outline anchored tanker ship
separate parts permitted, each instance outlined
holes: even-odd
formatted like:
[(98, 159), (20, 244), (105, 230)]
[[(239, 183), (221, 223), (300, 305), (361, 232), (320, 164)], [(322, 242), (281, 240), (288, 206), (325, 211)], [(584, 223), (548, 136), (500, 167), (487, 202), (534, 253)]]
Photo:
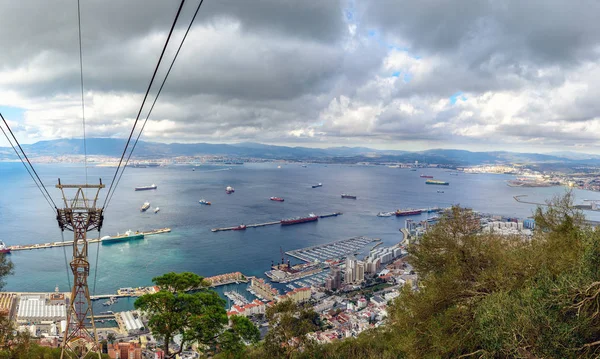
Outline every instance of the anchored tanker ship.
[(281, 225), (285, 226), (286, 225), (291, 225), (309, 222), (318, 221), (318, 216), (312, 213), (308, 215), (310, 216), (304, 217), (299, 217), (288, 219), (284, 219), (280, 221)]
[(412, 209), (400, 210), (400, 209), (395, 212), (396, 217), (397, 216), (405, 216), (418, 215), (422, 213), (422, 210), (418, 209)]

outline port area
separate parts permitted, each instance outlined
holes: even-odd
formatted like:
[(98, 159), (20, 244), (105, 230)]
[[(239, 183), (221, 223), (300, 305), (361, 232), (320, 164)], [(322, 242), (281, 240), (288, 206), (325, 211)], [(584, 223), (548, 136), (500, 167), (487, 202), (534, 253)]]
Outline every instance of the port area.
[[(40, 249), (52, 248), (66, 246), (70, 246), (74, 245), (72, 239), (71, 241), (43, 243), (41, 244), (15, 245), (8, 247), (11, 251), (14, 251)], [(146, 236), (161, 234), (171, 232), (171, 228), (163, 228), (159, 229), (141, 232), (136, 232), (136, 234), (142, 234)], [(104, 241), (100, 238), (96, 238), (92, 239), (88, 239), (88, 243), (95, 243)], [(104, 239), (109, 241), (114, 239), (123, 237), (123, 235), (119, 235)]]
[(370, 243), (375, 242), (380, 242), (382, 239), (360, 236), (319, 245), (299, 249), (286, 252), (289, 255), (308, 263), (332, 261), (338, 260), (346, 256), (359, 250)]
[[(281, 224), (281, 220), (277, 221), (270, 222), (255, 224), (248, 224), (247, 223), (246, 228), (252, 228), (268, 226)], [(226, 231), (235, 230), (239, 229), (239, 225), (234, 227), (230, 227), (216, 228), (211, 229), (212, 232)], [(320, 215), (317, 217), (321, 218), (323, 218), (334, 217), (343, 214), (342, 212), (335, 212), (333, 213)]]

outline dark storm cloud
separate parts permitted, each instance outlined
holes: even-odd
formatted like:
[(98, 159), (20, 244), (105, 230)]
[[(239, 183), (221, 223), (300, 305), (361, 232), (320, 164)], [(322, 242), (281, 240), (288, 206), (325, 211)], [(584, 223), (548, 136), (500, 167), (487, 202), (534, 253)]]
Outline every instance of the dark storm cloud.
[(600, 22), (597, 21), (597, 15), (600, 11), (600, 1), (588, 0), (574, 2), (555, 0), (532, 0), (528, 1), (512, 0), (503, 1), (483, 0), (446, 1), (442, 0), (405, 1), (382, 0), (368, 3), (364, 15), (365, 21), (370, 26), (377, 27), (391, 36), (396, 36), (408, 41), (414, 51), (430, 54), (442, 53), (453, 54), (460, 52), (472, 67), (487, 63), (527, 63), (572, 64), (596, 58), (597, 52), (595, 48), (599, 43)]
[[(578, 140), (594, 145), (598, 131), (578, 135), (583, 125), (597, 126), (600, 73), (600, 23), (594, 18), (600, 11), (600, 2), (516, 1), (404, 1), (380, 0), (364, 2), (349, 0), (302, 1), (284, 0), (206, 0), (158, 102), (144, 135), (148, 140), (233, 142), (244, 141), (316, 143), (324, 146), (334, 143), (403, 146), (411, 141), (429, 142), (438, 147), (446, 143), (488, 143), (502, 146), (516, 142), (568, 146)], [(67, 126), (79, 122), (79, 73), (76, 1), (0, 1), (0, 105), (25, 109), (21, 132), (33, 139), (80, 136), (80, 132)], [(178, 1), (139, 0), (117, 1), (87, 0), (81, 3), (85, 83), (89, 133), (105, 136), (126, 136), (140, 103), (178, 5)], [(199, 0), (187, 1), (172, 42), (176, 46)], [(166, 57), (167, 64), (175, 50), (171, 46)], [(162, 79), (166, 66), (159, 71), (158, 80)]]

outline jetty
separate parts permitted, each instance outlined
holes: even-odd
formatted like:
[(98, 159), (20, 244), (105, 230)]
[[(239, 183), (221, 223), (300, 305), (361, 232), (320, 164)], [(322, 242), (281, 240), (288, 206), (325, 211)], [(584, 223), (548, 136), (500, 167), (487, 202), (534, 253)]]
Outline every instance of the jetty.
[[(245, 225), (247, 229), (248, 228), (264, 227), (265, 226), (276, 225), (281, 224), (281, 220), (277, 220), (279, 221), (274, 221), (270, 222), (254, 224), (249, 224)], [(239, 229), (239, 225), (234, 227), (230, 227), (216, 228), (211, 229), (212, 232), (227, 231)], [(317, 217), (322, 218), (334, 217), (342, 214), (342, 212), (335, 212), (333, 213), (320, 215)]]
[[(45, 243), (38, 244), (16, 245), (7, 247), (12, 251), (17, 251), (38, 249), (55, 248), (55, 247), (72, 246), (73, 244), (73, 240), (68, 241), (61, 241)], [(142, 234), (146, 236), (161, 234), (171, 232), (171, 228), (161, 228), (163, 229), (149, 230), (151, 231), (138, 232), (138, 234)], [(88, 239), (88, 243), (96, 243), (104, 241), (102, 238), (95, 238), (93, 239)], [(114, 237), (112, 237), (105, 239), (108, 240), (113, 239)], [(115, 236), (116, 237), (120, 236)]]

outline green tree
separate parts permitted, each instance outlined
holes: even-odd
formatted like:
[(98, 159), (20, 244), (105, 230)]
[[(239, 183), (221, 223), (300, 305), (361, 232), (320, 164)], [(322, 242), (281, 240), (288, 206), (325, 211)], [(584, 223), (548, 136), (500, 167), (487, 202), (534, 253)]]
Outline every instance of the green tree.
[(6, 283), (5, 281), (6, 277), (13, 274), (14, 270), (13, 264), (10, 260), (7, 255), (2, 253), (1, 255), (0, 253), (0, 292), (4, 287)]
[(107, 335), (107, 341), (112, 345), (116, 339), (116, 337), (114, 333), (113, 332), (109, 332)]
[[(228, 320), (225, 309), (225, 301), (219, 297), (217, 293), (208, 289), (209, 283), (199, 276), (193, 273), (184, 273), (170, 273), (154, 278), (153, 282), (161, 289), (156, 293), (143, 295), (137, 299), (134, 305), (145, 313), (149, 319), (148, 325), (154, 336), (162, 341), (164, 350), (168, 358), (174, 358), (190, 345), (196, 342), (200, 344), (208, 351), (219, 351), (223, 349), (229, 351), (239, 350), (241, 341), (256, 342), (258, 330), (246, 317), (237, 318), (232, 320), (232, 325), (227, 328)], [(178, 350), (170, 350), (170, 344), (176, 335), (181, 337), (181, 344)]]
[(268, 308), (266, 314), (270, 327), (265, 339), (264, 348), (268, 357), (277, 358), (292, 358), (294, 354), (315, 344), (305, 335), (319, 329), (319, 316), (311, 307), (299, 305), (290, 300), (286, 300)]

